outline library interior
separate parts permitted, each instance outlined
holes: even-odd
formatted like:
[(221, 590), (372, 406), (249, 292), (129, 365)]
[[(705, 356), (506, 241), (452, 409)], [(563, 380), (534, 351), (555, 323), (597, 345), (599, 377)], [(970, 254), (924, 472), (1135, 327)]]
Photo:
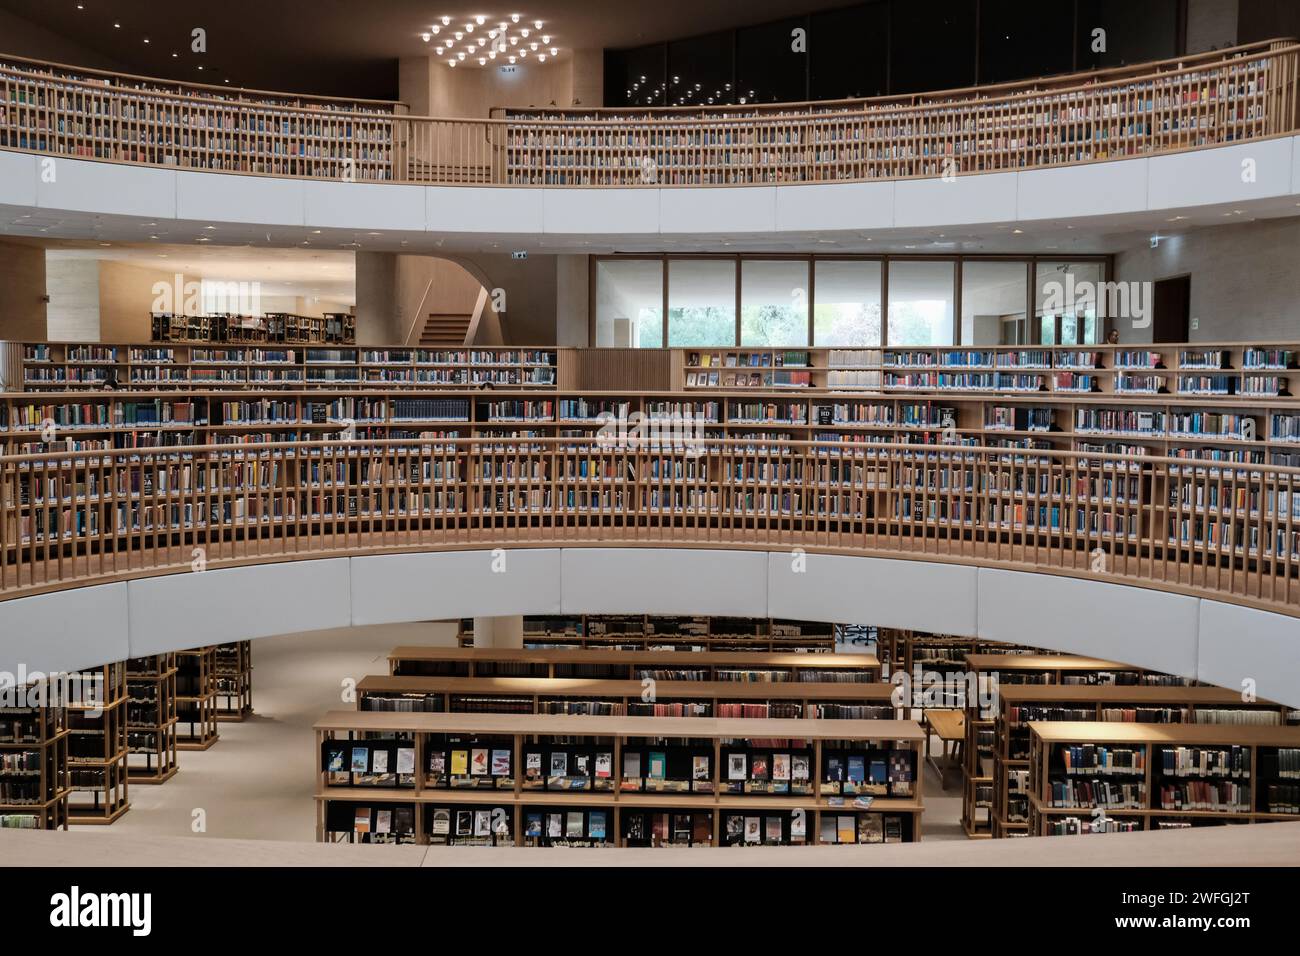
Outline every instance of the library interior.
[(624, 4), (531, 0), (517, 8), (409, 2), (253, 5), (97, 0), (0, 0), (0, 865), (241, 864), (341, 866), (1291, 866), (1300, 857), (1300, 4), (1263, 0), (769, 0)]

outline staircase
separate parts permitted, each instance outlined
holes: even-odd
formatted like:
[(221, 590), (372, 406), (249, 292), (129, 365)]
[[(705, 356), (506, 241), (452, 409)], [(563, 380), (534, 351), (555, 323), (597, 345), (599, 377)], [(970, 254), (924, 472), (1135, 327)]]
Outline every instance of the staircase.
[(463, 347), (473, 318), (471, 314), (430, 313), (427, 317), (419, 339), (419, 346), (427, 348), (456, 348)]

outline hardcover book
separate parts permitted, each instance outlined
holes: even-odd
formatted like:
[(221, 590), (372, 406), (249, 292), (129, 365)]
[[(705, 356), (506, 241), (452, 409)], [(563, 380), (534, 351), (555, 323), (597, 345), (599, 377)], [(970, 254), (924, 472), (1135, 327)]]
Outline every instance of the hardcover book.
[(365, 747), (354, 747), (352, 750), (351, 767), (353, 773), (367, 773), (368, 767), (369, 749)]

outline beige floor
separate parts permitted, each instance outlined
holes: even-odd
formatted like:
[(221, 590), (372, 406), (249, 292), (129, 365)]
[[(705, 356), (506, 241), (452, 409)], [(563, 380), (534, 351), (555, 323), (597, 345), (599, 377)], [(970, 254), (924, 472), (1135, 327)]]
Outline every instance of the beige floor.
[[(425, 624), (335, 630), (257, 640), (253, 645), (255, 718), (243, 724), (221, 724), (221, 740), (209, 751), (180, 754), (180, 772), (163, 786), (131, 786), (132, 810), (111, 827), (77, 829), (151, 836), (193, 836), (197, 818), (205, 818), (207, 836), (251, 840), (313, 841), (315, 834), (312, 725), (325, 711), (353, 706), (343, 700), (343, 681), (387, 672), (386, 654), (397, 644), (454, 644), (454, 629), (449, 625)], [(924, 840), (964, 839), (959, 822), (961, 804), (958, 774), (949, 774), (949, 791), (941, 792), (937, 775), (927, 766), (925, 784)]]

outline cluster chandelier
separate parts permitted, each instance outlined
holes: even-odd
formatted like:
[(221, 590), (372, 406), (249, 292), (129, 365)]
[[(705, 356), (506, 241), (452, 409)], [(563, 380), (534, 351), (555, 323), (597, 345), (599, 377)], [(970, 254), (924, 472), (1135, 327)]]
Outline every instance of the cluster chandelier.
[(461, 65), (487, 67), (490, 63), (514, 65), (532, 55), (540, 64), (559, 55), (559, 47), (553, 44), (554, 38), (542, 19), (529, 20), (518, 12), (505, 17), (477, 14), (461, 19), (443, 15), (420, 35), (422, 41), (432, 44), (437, 59), (452, 68)]

